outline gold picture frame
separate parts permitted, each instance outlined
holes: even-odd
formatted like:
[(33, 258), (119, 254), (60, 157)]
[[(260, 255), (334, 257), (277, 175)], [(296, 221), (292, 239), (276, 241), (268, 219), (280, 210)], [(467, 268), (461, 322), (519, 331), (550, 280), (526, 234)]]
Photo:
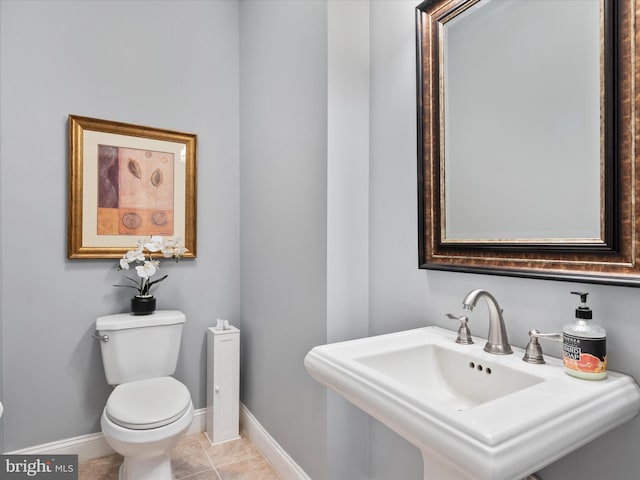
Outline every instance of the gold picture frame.
[(119, 258), (134, 246), (138, 239), (156, 235), (181, 238), (186, 250), (184, 257), (196, 257), (196, 152), (197, 136), (193, 134), (72, 115), (68, 116), (69, 157), (68, 162), (68, 258)]

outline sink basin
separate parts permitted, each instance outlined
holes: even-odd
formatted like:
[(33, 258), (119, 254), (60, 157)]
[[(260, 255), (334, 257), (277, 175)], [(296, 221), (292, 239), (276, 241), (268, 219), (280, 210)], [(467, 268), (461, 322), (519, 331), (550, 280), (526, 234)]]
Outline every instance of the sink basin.
[(305, 357), (305, 366), (314, 379), (334, 390), (421, 449), (425, 466), (425, 479), (449, 480), (511, 480), (524, 478), (637, 415), (640, 410), (640, 390), (631, 377), (611, 371), (602, 381), (580, 380), (565, 374), (561, 360), (547, 356), (545, 365), (531, 365), (522, 361), (524, 350), (514, 347), (513, 355), (494, 355), (483, 351), (484, 339), (474, 338), (474, 345), (455, 344), (456, 333), (435, 326), (418, 329), (315, 347)]
[(424, 344), (417, 346), (393, 350), (357, 357), (356, 361), (388, 377), (394, 382), (401, 384), (408, 390), (412, 390), (426, 399), (441, 404), (443, 408), (462, 411), (509, 394), (543, 381), (542, 377), (504, 367), (488, 360), (476, 361), (454, 350), (433, 344)]

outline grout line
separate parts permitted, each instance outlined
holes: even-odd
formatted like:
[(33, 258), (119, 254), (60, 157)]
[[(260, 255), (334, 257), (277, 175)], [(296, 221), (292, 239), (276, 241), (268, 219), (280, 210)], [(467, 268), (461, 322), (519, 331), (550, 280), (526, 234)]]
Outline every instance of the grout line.
[(214, 465), (214, 470), (218, 479), (219, 480), (223, 479), (222, 478), (216, 467)]
[(266, 458), (259, 452), (257, 454), (250, 456), (244, 458), (240, 460), (225, 463), (221, 463), (217, 465), (214, 464), (214, 468), (223, 467), (225, 467), (241, 463), (247, 461), (262, 457), (266, 462)]
[(214, 468), (216, 467), (212, 467), (211, 469), (204, 470), (199, 472), (193, 473), (189, 475), (184, 477), (180, 477), (180, 478), (176, 480), (188, 480), (201, 474), (207, 472), (212, 471), (215, 473), (218, 480), (222, 480), (221, 479), (219, 472)]

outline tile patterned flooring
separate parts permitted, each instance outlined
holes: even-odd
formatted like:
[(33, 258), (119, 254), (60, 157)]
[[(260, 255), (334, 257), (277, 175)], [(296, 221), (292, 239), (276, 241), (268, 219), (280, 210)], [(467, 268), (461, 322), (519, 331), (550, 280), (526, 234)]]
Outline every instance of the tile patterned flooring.
[[(171, 451), (171, 460), (176, 480), (280, 480), (279, 476), (250, 440), (242, 431), (240, 439), (215, 445), (210, 444), (203, 432), (187, 436)], [(114, 454), (109, 456), (90, 460), (79, 464), (79, 480), (117, 480), (119, 467), (122, 461), (121, 455)]]

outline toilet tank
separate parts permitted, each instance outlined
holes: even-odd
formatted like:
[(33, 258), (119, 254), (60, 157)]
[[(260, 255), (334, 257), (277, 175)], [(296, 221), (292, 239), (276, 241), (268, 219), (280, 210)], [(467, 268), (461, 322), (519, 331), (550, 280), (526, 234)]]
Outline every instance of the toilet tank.
[(142, 316), (127, 314), (118, 314), (99, 317), (96, 321), (96, 329), (99, 335), (104, 338), (100, 342), (105, 375), (108, 384), (115, 385), (150, 378), (172, 375), (175, 371), (178, 358), (185, 315), (181, 312), (166, 310)]

